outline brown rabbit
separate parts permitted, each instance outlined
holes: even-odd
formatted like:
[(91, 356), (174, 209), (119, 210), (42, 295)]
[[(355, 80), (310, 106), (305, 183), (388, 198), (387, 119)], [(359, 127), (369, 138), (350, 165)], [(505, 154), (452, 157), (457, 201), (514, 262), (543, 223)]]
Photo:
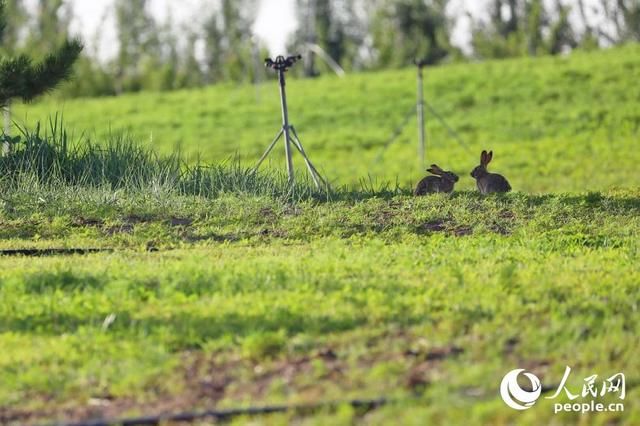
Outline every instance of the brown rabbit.
[(434, 193), (443, 192), (448, 193), (453, 191), (454, 185), (459, 179), (457, 175), (449, 171), (445, 171), (435, 164), (430, 165), (432, 166), (426, 170), (436, 176), (428, 176), (424, 178), (418, 183), (414, 192), (415, 196), (425, 195), (429, 193)]
[(474, 168), (470, 175), (476, 179), (477, 187), (482, 194), (497, 193), (510, 192), (511, 187), (506, 178), (499, 174), (491, 173), (487, 172), (487, 165), (491, 162), (493, 154), (491, 150), (488, 154), (485, 150), (483, 150), (480, 159), (480, 165)]

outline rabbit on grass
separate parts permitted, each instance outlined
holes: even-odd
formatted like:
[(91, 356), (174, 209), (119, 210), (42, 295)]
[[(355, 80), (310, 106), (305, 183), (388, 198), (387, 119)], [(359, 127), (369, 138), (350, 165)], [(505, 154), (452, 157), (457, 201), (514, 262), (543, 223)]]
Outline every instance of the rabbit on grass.
[(449, 193), (453, 191), (454, 185), (460, 178), (452, 172), (443, 170), (435, 164), (432, 164), (427, 171), (433, 174), (432, 176), (428, 176), (422, 179), (417, 185), (413, 194), (417, 196), (440, 192)]
[(491, 162), (493, 155), (492, 151), (483, 150), (480, 159), (480, 165), (476, 166), (471, 173), (471, 175), (476, 181), (477, 187), (482, 194), (510, 192), (511, 186), (505, 177), (499, 174), (487, 172), (487, 165)]

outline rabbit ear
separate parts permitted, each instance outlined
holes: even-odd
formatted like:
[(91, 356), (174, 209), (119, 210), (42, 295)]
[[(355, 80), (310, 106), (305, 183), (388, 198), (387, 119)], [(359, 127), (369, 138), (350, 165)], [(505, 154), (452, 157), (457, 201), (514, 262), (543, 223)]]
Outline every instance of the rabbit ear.
[(444, 171), (437, 165), (436, 164), (432, 164), (430, 169), (428, 170), (432, 173), (437, 175), (441, 175)]
[(490, 150), (487, 156), (487, 159), (486, 164), (490, 163), (492, 159), (493, 155), (493, 152), (491, 151)]
[(438, 171), (432, 167), (427, 169), (428, 172), (435, 175), (439, 175)]
[(481, 154), (480, 161), (481, 165), (483, 165), (483, 166), (487, 164), (487, 154), (486, 150), (483, 150)]

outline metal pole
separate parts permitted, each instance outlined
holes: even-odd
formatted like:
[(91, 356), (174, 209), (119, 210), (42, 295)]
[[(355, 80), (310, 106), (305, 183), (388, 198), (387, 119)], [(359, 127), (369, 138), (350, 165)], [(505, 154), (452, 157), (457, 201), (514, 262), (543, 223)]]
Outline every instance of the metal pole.
[(284, 70), (278, 70), (280, 87), (281, 103), (282, 113), (283, 127), (285, 138), (285, 152), (287, 161), (287, 165), (288, 177), (289, 183), (293, 183), (294, 179), (294, 172), (292, 160), (291, 149), (290, 145), (291, 141), (290, 131), (288, 115), (287, 103), (286, 99)]
[(308, 157), (303, 147), (299, 137), (293, 125), (291, 128), (294, 137), (293, 140), (295, 146), (303, 157), (311, 175), (315, 185), (318, 188), (320, 188), (320, 181), (324, 186), (328, 186), (326, 182), (319, 173)]
[(420, 165), (421, 169), (424, 169), (425, 165), (425, 131), (424, 108), (423, 78), (422, 64), (418, 64), (418, 72), (417, 95), (418, 102), (417, 103), (417, 113), (419, 132), (419, 148), (418, 152)]
[(254, 172), (258, 170), (258, 169), (262, 163), (270, 153), (274, 147), (277, 142), (283, 134), (283, 129), (280, 129), (280, 130), (276, 136), (262, 156), (254, 168)]

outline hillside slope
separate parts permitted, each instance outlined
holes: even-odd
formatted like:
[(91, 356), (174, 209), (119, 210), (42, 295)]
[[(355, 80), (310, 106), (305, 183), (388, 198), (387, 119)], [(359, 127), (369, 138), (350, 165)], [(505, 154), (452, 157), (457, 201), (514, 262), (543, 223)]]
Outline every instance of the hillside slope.
[[(455, 65), (427, 70), (429, 100), (470, 145), (468, 153), (431, 117), (429, 159), (461, 174), (460, 191), (426, 197), (410, 197), (408, 188), (420, 174), (415, 156), (415, 129), (409, 128), (378, 165), (371, 163), (413, 102), (414, 74), (409, 70), (290, 82), (292, 116), (313, 159), (333, 181), (364, 188), (315, 195), (300, 184), (292, 189), (279, 174), (251, 174), (236, 164), (190, 169), (129, 144), (128, 139), (104, 138), (107, 130), (128, 128), (138, 139), (168, 153), (180, 141), (184, 151), (210, 162), (240, 154), (245, 163), (254, 163), (277, 129), (279, 113), (275, 82), (262, 85), (258, 104), (254, 87), (219, 86), (197, 91), (68, 101), (62, 106), (68, 127), (94, 136), (103, 145), (80, 151), (66, 141), (60, 126), (54, 137), (44, 140), (37, 134), (0, 161), (0, 423), (20, 425), (272, 404), (302, 404), (354, 398), (390, 398), (396, 402), (367, 413), (349, 408), (258, 417), (258, 424), (640, 424), (638, 346), (640, 282), (640, 202), (638, 132), (640, 125), (640, 47), (631, 47), (568, 57)], [(554, 413), (557, 404), (573, 402), (621, 403), (617, 394), (571, 400), (563, 394), (551, 397), (567, 366), (573, 368), (566, 389), (579, 394), (585, 379), (597, 374), (597, 385), (620, 371), (628, 377), (623, 411)], [(527, 368), (544, 383), (543, 395), (532, 409), (522, 412), (507, 407), (498, 394), (502, 377), (513, 368)], [(480, 196), (468, 174), (484, 147), (495, 150), (495, 170), (507, 174), (516, 191), (507, 195)], [(16, 109), (29, 123), (61, 108), (52, 100)], [(370, 184), (367, 174), (375, 181), (398, 178), (403, 190)]]
[[(640, 272), (638, 264), (640, 221), (639, 193), (484, 197), (472, 192), (418, 198), (402, 196), (355, 201), (286, 203), (268, 198), (226, 196), (209, 200), (197, 197), (127, 196), (104, 190), (92, 192), (70, 191), (23, 197), (23, 203), (6, 201), (0, 217), (1, 248), (104, 247), (114, 251), (84, 255), (0, 256), (0, 423), (21, 425), (109, 417), (121, 417), (287, 403), (312, 403), (353, 398), (398, 398), (398, 403), (366, 413), (346, 409), (257, 418), (250, 424), (489, 424), (493, 425), (586, 424), (640, 424), (638, 378)], [(540, 399), (534, 408), (523, 413), (505, 406), (498, 394), (501, 377), (513, 368), (526, 368), (538, 376), (551, 396), (566, 366), (573, 368), (567, 389), (578, 394), (585, 378), (598, 373), (598, 387), (605, 378), (622, 371), (628, 378), (623, 412), (554, 414), (554, 404), (572, 402), (563, 394), (554, 400)], [(620, 402), (614, 394), (595, 402)]]
[[(589, 53), (574, 53), (567, 57), (551, 57), (450, 65), (426, 69), (426, 99), (461, 136), (469, 148), (459, 145), (432, 114), (428, 114), (428, 137), (427, 160), (458, 172), (462, 177), (459, 188), (470, 189), (474, 184), (468, 173), (477, 163), (480, 149), (486, 148), (495, 150), (494, 170), (506, 174), (516, 190), (531, 192), (602, 190), (640, 186), (640, 176), (636, 172), (640, 157), (637, 147), (640, 121), (640, 46), (632, 45), (621, 48)], [(167, 93), (144, 93), (104, 99), (46, 100), (34, 105), (16, 107), (14, 118), (20, 123), (33, 123), (57, 112), (63, 112), (67, 127), (100, 139), (105, 133), (125, 129), (145, 143), (151, 143), (164, 153), (179, 148), (194, 160), (197, 154), (202, 161), (221, 161), (237, 155), (248, 164), (255, 162), (280, 127), (280, 117), (277, 85), (274, 79), (257, 87), (222, 85), (196, 90)], [(328, 77), (312, 80), (290, 80), (288, 86), (291, 117), (312, 159), (332, 182), (354, 184), (369, 175), (378, 181), (390, 180), (410, 187), (422, 173), (418, 165), (415, 120), (411, 122), (380, 163), (373, 161), (415, 101), (415, 70), (404, 70), (350, 75), (343, 79)], [(283, 150), (279, 147), (270, 158), (272, 167), (282, 167)], [(296, 156), (296, 166), (303, 166)]]

